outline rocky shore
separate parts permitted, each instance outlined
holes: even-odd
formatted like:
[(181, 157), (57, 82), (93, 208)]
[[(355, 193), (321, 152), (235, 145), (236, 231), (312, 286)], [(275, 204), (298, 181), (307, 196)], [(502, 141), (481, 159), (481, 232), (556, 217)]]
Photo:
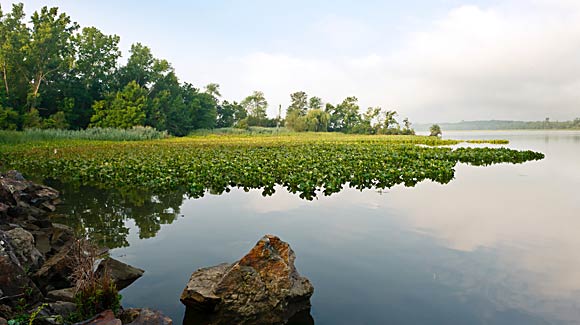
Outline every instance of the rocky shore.
[[(70, 261), (74, 246), (78, 239), (70, 228), (64, 225), (51, 222), (50, 217), (60, 202), (58, 190), (25, 180), (21, 174), (14, 170), (0, 175), (0, 325), (9, 324), (19, 324), (24, 319), (34, 317), (34, 324), (65, 324), (77, 310), (78, 301), (75, 301), (75, 284), (72, 276), (74, 264)], [(171, 320), (159, 312), (146, 309), (121, 309), (115, 316), (112, 311), (107, 310), (79, 324), (172, 324)], [(107, 273), (119, 291), (143, 275), (144, 271), (108, 257), (106, 248), (101, 248), (99, 254), (104, 257), (98, 259), (98, 265), (94, 265), (97, 274)]]

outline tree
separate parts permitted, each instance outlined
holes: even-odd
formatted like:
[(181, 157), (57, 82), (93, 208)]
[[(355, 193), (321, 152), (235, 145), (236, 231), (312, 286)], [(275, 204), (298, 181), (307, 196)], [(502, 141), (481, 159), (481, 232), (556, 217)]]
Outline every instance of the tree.
[(9, 130), (16, 130), (18, 125), (18, 113), (12, 109), (3, 107), (0, 104), (0, 129)]
[(358, 99), (353, 96), (346, 98), (343, 102), (335, 106), (327, 104), (325, 111), (330, 115), (329, 128), (330, 131), (349, 132), (360, 122), (359, 107), (357, 103)]
[(290, 95), (291, 99), (291, 103), (289, 107), (287, 109), (287, 114), (288, 114), (294, 111), (297, 112), (299, 116), (303, 116), (306, 115), (306, 112), (308, 108), (308, 97), (306, 93), (302, 91), (297, 92), (293, 93)]
[(216, 100), (222, 96), (219, 89), (220, 88), (219, 84), (215, 83), (211, 83), (205, 86), (205, 92), (215, 98), (216, 98)]
[(95, 113), (91, 118), (91, 126), (101, 127), (130, 128), (137, 125), (143, 125), (146, 117), (144, 110), (147, 100), (147, 90), (142, 87), (136, 82), (132, 81), (121, 91), (117, 92), (115, 95), (100, 101), (95, 102), (93, 106)]
[(217, 118), (216, 127), (220, 128), (229, 127), (233, 126), (241, 120), (247, 117), (247, 114), (245, 110), (241, 105), (236, 102), (229, 103), (228, 101), (223, 101), (223, 103), (217, 106)]
[[(0, 72), (2, 75), (4, 98), (4, 102), (0, 104), (16, 107), (23, 105), (26, 96), (28, 81), (23, 76), (24, 72), (23, 65), (25, 61), (23, 51), (21, 50), (30, 38), (29, 32), (23, 20), (25, 16), (22, 3), (18, 4), (13, 4), (11, 13), (4, 15), (0, 7)], [(22, 102), (18, 102), (20, 98)]]
[(442, 132), (440, 126), (437, 124), (433, 124), (430, 128), (430, 136), (442, 137)]
[(54, 73), (71, 67), (74, 61), (74, 47), (71, 40), (74, 32), (78, 29), (78, 25), (71, 21), (70, 17), (63, 13), (59, 15), (57, 7), (49, 8), (45, 6), (40, 11), (34, 12), (31, 18), (32, 28), (29, 41), (24, 45), (23, 50), (25, 54), (26, 60), (25, 64), (28, 78), (32, 86), (28, 99), (30, 107), (34, 108), (38, 101), (38, 97), (41, 84), (49, 76)]
[(261, 126), (266, 124), (267, 120), (266, 110), (268, 103), (265, 98), (263, 92), (259, 91), (254, 91), (253, 94), (245, 98), (241, 103), (242, 107), (248, 112), (249, 118), (252, 118), (253, 123), (248, 123), (249, 126), (255, 125), (259, 125)]
[(329, 114), (319, 109), (310, 109), (305, 117), (306, 130), (313, 132), (326, 132), (328, 128), (328, 124), (330, 119)]
[(319, 109), (323, 108), (322, 107), (322, 102), (321, 98), (314, 96), (309, 99), (309, 103), (308, 106), (310, 110)]

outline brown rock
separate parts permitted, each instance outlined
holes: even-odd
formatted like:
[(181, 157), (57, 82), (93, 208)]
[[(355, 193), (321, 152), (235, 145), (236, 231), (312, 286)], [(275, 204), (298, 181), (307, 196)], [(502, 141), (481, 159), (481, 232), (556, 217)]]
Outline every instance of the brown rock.
[(144, 274), (144, 270), (134, 267), (109, 257), (102, 261), (99, 265), (97, 270), (97, 274), (102, 274), (105, 268), (109, 269), (108, 270), (109, 274), (116, 284), (118, 290), (121, 290), (127, 287)]
[(0, 318), (0, 325), (6, 325), (8, 324), (7, 320), (1, 317)]
[(70, 287), (72, 288), (68, 288), (62, 289), (49, 291), (46, 296), (47, 299), (55, 301), (74, 302), (74, 288)]
[[(44, 290), (46, 289), (51, 290), (67, 288), (73, 286), (69, 277), (72, 272), (69, 255), (71, 254), (71, 245), (68, 246), (64, 247), (56, 254), (47, 260), (33, 276), (33, 278), (38, 285)], [(49, 288), (46, 287), (50, 284)]]
[(74, 324), (76, 325), (122, 325), (122, 324), (121, 320), (116, 318), (114, 314), (111, 310), (107, 310), (105, 311), (100, 313), (90, 319), (87, 320), (79, 323)]
[(222, 264), (214, 267), (201, 269), (193, 273), (180, 299), (185, 305), (196, 309), (213, 310), (212, 320), (207, 324), (226, 324), (222, 321), (227, 319), (231, 323), (261, 324), (270, 323), (283, 323), (297, 313), (309, 309), (310, 305), (309, 299), (313, 292), (313, 288), (308, 279), (299, 275), (294, 265), (295, 254), (287, 243), (272, 235), (266, 235), (241, 259), (232, 265)]

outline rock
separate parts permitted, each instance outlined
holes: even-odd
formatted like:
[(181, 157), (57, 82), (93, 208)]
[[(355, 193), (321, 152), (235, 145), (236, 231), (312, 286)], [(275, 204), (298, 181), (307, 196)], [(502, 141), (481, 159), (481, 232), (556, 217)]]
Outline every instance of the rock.
[(170, 325), (174, 322), (170, 318), (166, 316), (159, 311), (153, 310), (146, 308), (141, 309), (137, 308), (133, 308), (122, 311), (119, 316), (123, 324), (138, 325)]
[(34, 303), (42, 299), (42, 294), (35, 284), (29, 279), (20, 261), (17, 257), (14, 249), (10, 243), (7, 234), (0, 230), (0, 290), (2, 293), (2, 303), (6, 304), (15, 303), (21, 298), (25, 298), (28, 304)]
[(75, 238), (73, 229), (65, 225), (59, 224), (54, 222), (51, 229), (50, 242), (51, 246), (56, 246), (60, 247), (69, 243)]
[(58, 199), (59, 193), (55, 189), (25, 180), (23, 176), (16, 171), (10, 171), (5, 174), (0, 174), (0, 202), (3, 206), (0, 206), (0, 218), (25, 218), (29, 216), (38, 217), (44, 216), (47, 212), (51, 212), (55, 210), (55, 205), (60, 202)]
[(295, 254), (287, 243), (272, 235), (266, 235), (239, 261), (231, 265), (223, 264), (208, 268), (201, 269), (193, 273), (181, 296), (181, 301), (187, 306), (198, 310), (213, 311), (212, 320), (208, 324), (222, 324), (221, 320), (227, 319), (231, 323), (241, 322), (250, 324), (283, 323), (299, 312), (310, 309), (309, 299), (313, 293), (313, 288), (308, 279), (299, 275), (294, 265)]
[(31, 231), (31, 233), (34, 237), (35, 241), (35, 245), (38, 250), (41, 254), (45, 255), (51, 251), (50, 239), (48, 234), (46, 232), (42, 231)]
[(48, 303), (48, 308), (49, 310), (48, 315), (59, 315), (66, 319), (67, 317), (76, 312), (77, 307), (74, 303), (66, 301), (58, 301), (54, 302)]
[(0, 318), (0, 325), (6, 325), (8, 324), (7, 320), (1, 317)]
[(60, 252), (49, 258), (33, 276), (33, 278), (38, 285), (44, 290), (51, 290), (67, 288), (72, 286), (70, 275), (72, 271), (69, 254), (70, 255), (73, 246), (69, 245), (62, 248)]
[(122, 325), (122, 324), (121, 320), (116, 318), (114, 314), (111, 310), (107, 310), (105, 311), (100, 313), (88, 320), (78, 323), (74, 324), (77, 325)]
[(50, 300), (57, 301), (74, 302), (74, 288), (70, 287), (72, 288), (68, 288), (62, 289), (49, 291), (46, 296), (46, 298)]
[(25, 268), (33, 270), (37, 270), (43, 262), (43, 257), (42, 255), (35, 246), (35, 242), (34, 237), (31, 233), (21, 228), (16, 228), (6, 232), (8, 238), (14, 249), (15, 254)]
[(97, 270), (97, 274), (102, 274), (107, 267), (109, 274), (116, 284), (119, 291), (127, 287), (144, 274), (144, 270), (140, 269), (134, 267), (109, 257), (100, 263)]

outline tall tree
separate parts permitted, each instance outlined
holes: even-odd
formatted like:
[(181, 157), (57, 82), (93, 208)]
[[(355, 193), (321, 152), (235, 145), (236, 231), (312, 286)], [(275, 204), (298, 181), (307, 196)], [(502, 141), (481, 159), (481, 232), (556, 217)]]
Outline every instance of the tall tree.
[(251, 117), (252, 117), (258, 121), (259, 125), (263, 125), (259, 123), (267, 119), (266, 110), (268, 103), (265, 98), (263, 92), (259, 91), (254, 91), (252, 95), (246, 97), (241, 103), (241, 104)]
[(39, 11), (34, 12), (31, 18), (32, 27), (30, 35), (30, 39), (23, 48), (26, 58), (26, 69), (28, 78), (32, 86), (28, 99), (30, 107), (35, 107), (37, 102), (41, 85), (46, 78), (52, 74), (70, 68), (74, 61), (74, 47), (72, 43), (72, 35), (78, 28), (77, 23), (71, 21), (70, 17), (64, 13), (58, 14), (58, 7), (49, 8), (45, 6)]
[(3, 87), (1, 88), (4, 95), (0, 97), (5, 99), (0, 104), (16, 107), (23, 105), (26, 96), (28, 81), (23, 76), (24, 72), (23, 67), (24, 61), (24, 55), (22, 49), (29, 40), (30, 37), (29, 32), (23, 20), (25, 16), (22, 3), (18, 4), (13, 4), (11, 13), (3, 14), (0, 6), (0, 74), (2, 74), (2, 79)]
[(302, 116), (306, 115), (306, 112), (308, 108), (308, 98), (307, 94), (303, 91), (300, 91), (290, 94), (291, 100), (290, 106), (287, 109), (287, 114), (288, 114), (293, 111), (298, 112), (298, 115)]
[(319, 109), (323, 108), (322, 107), (322, 99), (319, 97), (314, 96), (309, 99), (309, 103), (308, 106), (310, 110)]

